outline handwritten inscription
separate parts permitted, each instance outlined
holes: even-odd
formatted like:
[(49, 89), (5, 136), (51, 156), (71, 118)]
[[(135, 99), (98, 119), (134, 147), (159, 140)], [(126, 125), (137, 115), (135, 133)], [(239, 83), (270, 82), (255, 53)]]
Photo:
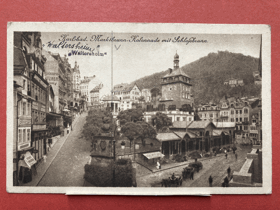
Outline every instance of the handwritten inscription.
[(118, 48), (115, 44), (116, 51), (117, 50), (119, 49), (121, 45), (120, 44)]

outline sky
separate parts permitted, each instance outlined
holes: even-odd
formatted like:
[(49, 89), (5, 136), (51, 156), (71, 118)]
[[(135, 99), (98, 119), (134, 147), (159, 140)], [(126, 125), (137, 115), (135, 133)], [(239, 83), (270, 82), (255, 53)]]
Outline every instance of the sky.
[[(139, 33), (100, 33), (71, 33), (43, 32), (41, 37), (44, 50), (54, 53), (58, 53), (62, 56), (66, 55), (69, 59), (69, 62), (73, 68), (76, 60), (81, 73), (81, 77), (95, 75), (104, 85), (103, 90), (104, 94), (110, 91), (112, 83), (111, 77), (113, 74), (113, 85), (124, 83), (129, 83), (142, 77), (166, 70), (173, 67), (173, 60), (176, 52), (180, 57), (180, 61), (179, 65), (182, 66), (190, 63), (213, 52), (216, 53), (219, 51), (227, 51), (235, 53), (240, 53), (258, 58), (259, 57), (261, 37), (260, 35), (250, 35), (196, 34), (178, 34), (172, 33), (168, 34), (158, 33), (151, 34)], [(82, 51), (86, 53), (104, 53), (104, 56), (80, 55), (72, 55), (72, 50)], [(146, 40), (153, 40), (156, 42), (138, 42), (141, 37)], [(197, 42), (177, 42), (181, 40), (194, 40)], [(115, 37), (114, 41), (106, 41), (107, 36), (109, 38)], [(169, 41), (171, 42), (163, 42), (163, 40)]]

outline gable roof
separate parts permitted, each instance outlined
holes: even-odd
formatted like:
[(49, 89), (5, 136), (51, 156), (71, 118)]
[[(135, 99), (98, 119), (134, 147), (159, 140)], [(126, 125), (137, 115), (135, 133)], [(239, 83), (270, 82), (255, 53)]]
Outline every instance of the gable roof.
[(235, 122), (214, 122), (215, 127), (218, 128), (235, 128)]
[(159, 141), (165, 141), (180, 140), (181, 138), (179, 136), (173, 133), (158, 133), (156, 137)]
[(190, 78), (190, 76), (188, 76), (181, 68), (177, 68), (179, 69), (174, 70), (170, 73), (166, 74), (163, 78), (173, 77), (176, 76), (180, 76), (180, 75)]
[(175, 131), (174, 133), (179, 136), (179, 137), (183, 139), (187, 134), (190, 138), (196, 138), (197, 136), (197, 135), (189, 131), (183, 132), (179, 132)]
[(205, 120), (207, 121), (192, 121), (192, 123), (191, 123), (186, 127), (189, 129), (202, 129), (206, 128), (209, 124), (212, 124), (215, 128), (215, 126), (211, 121)]

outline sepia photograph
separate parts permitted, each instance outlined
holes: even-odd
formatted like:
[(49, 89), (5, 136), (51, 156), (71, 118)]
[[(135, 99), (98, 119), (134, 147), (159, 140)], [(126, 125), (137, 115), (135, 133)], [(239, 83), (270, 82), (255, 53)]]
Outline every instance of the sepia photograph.
[(266, 194), (271, 193), (272, 166), (271, 111), (270, 27), (263, 25), (157, 24), (109, 23), (50, 23), (12, 22), (8, 24), (7, 101), (7, 191), (13, 193), (42, 193), (140, 195), (199, 195), (222, 194)]

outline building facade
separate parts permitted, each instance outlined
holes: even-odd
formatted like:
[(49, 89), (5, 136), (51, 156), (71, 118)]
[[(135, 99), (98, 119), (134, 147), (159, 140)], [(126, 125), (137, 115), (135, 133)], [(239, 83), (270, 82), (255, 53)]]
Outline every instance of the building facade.
[(162, 78), (161, 89), (162, 96), (159, 100), (161, 104), (163, 104), (167, 109), (171, 110), (175, 110), (181, 108), (185, 105), (189, 105), (189, 106), (193, 107), (194, 101), (192, 93), (192, 89), (191, 78), (186, 74), (184, 72), (180, 67), (179, 69), (179, 55), (176, 53), (174, 57), (174, 66), (173, 70), (169, 68), (169, 73)]
[(204, 121), (208, 120), (212, 122), (218, 122), (220, 118), (220, 107), (215, 104), (211, 104), (212, 103), (208, 104), (202, 104), (198, 106), (197, 111), (198, 114), (200, 119)]
[(81, 80), (80, 86), (81, 96), (83, 96), (86, 102), (88, 107), (92, 106), (91, 105), (91, 102), (90, 91), (97, 86), (100, 86), (98, 85), (102, 84), (96, 77), (94, 74), (93, 76), (87, 77), (89, 76), (85, 76), (83, 80)]

